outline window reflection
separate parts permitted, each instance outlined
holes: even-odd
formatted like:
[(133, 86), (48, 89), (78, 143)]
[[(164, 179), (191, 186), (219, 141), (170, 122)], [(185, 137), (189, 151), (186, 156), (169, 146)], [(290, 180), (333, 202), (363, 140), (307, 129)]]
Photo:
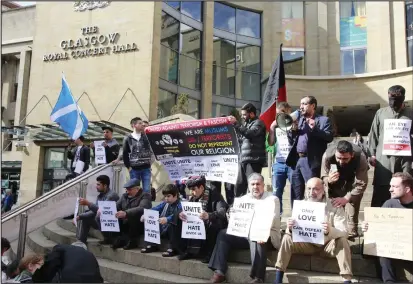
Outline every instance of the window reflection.
[(214, 36), (213, 52), (214, 64), (216, 64), (223, 67), (235, 69), (235, 65), (236, 47), (235, 42), (224, 39), (219, 38)]
[(175, 50), (178, 50), (179, 44), (179, 35), (180, 33), (179, 22), (178, 20), (163, 12), (162, 13), (161, 38), (161, 44), (166, 46)]
[(235, 95), (235, 70), (216, 66), (213, 70), (213, 90), (215, 90), (214, 94), (229, 97), (234, 97)]
[(176, 95), (170, 92), (166, 91), (162, 89), (159, 89), (158, 97), (157, 116), (159, 118), (161, 118), (166, 117), (171, 115), (171, 109), (176, 103)]
[(180, 53), (190, 57), (197, 58), (195, 59), (201, 60), (201, 31), (195, 29), (186, 25), (181, 23), (181, 27), (180, 28), (181, 32), (180, 36), (181, 36), (180, 44), (181, 42), (180, 49)]
[(179, 56), (178, 52), (177, 52), (162, 45), (161, 44), (160, 59), (160, 78), (161, 78), (174, 83), (177, 84), (178, 74), (178, 64)]
[(261, 23), (260, 22), (260, 14), (254, 12), (238, 9), (236, 11), (236, 33), (241, 35), (258, 38), (261, 37), (260, 32)]
[(218, 104), (213, 103), (212, 106), (212, 117), (215, 117), (226, 116), (230, 115), (232, 109), (234, 109), (234, 107)]
[(294, 75), (303, 75), (305, 74), (304, 63), (304, 51), (283, 51), (283, 57), (285, 73), (287, 74)]
[(236, 82), (236, 92), (237, 98), (244, 99), (242, 100), (256, 101), (260, 101), (261, 99), (260, 85), (261, 78), (260, 74), (251, 73), (239, 71), (237, 71)]
[(236, 13), (235, 8), (228, 6), (218, 2), (214, 2), (214, 27), (220, 29), (235, 33), (235, 15)]
[(237, 69), (239, 69), (245, 71), (260, 73), (261, 68), (260, 64), (261, 60), (260, 55), (260, 47), (241, 43), (237, 43), (236, 56), (236, 63)]
[(168, 5), (175, 9), (179, 10), (180, 8), (180, 2), (178, 1), (165, 1)]
[(197, 119), (199, 118), (199, 101), (191, 98), (189, 98), (188, 101), (188, 110), (187, 114)]
[(200, 74), (201, 62), (195, 59), (182, 55), (180, 55), (179, 62), (179, 84), (182, 86), (193, 89), (199, 90), (201, 89), (200, 78)]
[(193, 2), (188, 1), (184, 1), (182, 2), (181, 3), (181, 13), (194, 19), (198, 21), (201, 21), (202, 11), (202, 2), (198, 1)]
[(413, 1), (410, 1), (406, 2), (406, 35), (407, 39), (408, 59), (408, 66), (413, 66)]

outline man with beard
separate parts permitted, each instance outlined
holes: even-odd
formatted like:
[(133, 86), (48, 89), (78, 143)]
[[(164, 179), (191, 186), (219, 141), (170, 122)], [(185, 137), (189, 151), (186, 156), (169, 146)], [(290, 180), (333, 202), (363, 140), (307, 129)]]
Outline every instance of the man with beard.
[(322, 157), (322, 178), (328, 189), (328, 195), (331, 200), (334, 207), (344, 207), (346, 214), (349, 234), (349, 238), (358, 236), (357, 227), (361, 200), (368, 184), (368, 165), (367, 160), (361, 149), (347, 141), (340, 141), (335, 145), (330, 145)]
[(329, 118), (316, 113), (317, 105), (317, 101), (315, 97), (311, 96), (306, 96), (301, 99), (300, 106), (300, 116), (297, 127), (288, 132), (288, 138), (292, 147), (286, 159), (286, 164), (293, 169), (291, 177), (291, 208), (294, 200), (301, 200), (304, 198), (305, 184), (311, 178), (316, 177), (320, 177), (322, 156), (327, 148), (327, 144), (333, 141), (333, 129)]
[[(107, 126), (103, 126), (105, 127), (102, 127), (104, 137), (104, 141), (102, 145), (105, 149), (106, 162), (107, 164), (112, 162), (117, 159), (120, 150), (120, 146), (117, 141), (117, 140), (113, 138), (113, 128)], [(95, 146), (93, 141), (90, 145), (90, 149), (91, 147), (95, 155)]]
[(282, 283), (284, 274), (288, 266), (293, 254), (298, 254), (317, 255), (321, 253), (326, 256), (335, 257), (337, 260), (341, 276), (344, 283), (351, 283), (352, 275), (352, 256), (349, 243), (346, 237), (348, 233), (346, 226), (345, 213), (343, 207), (334, 207), (330, 199), (326, 198), (325, 190), (321, 179), (317, 178), (311, 178), (306, 184), (305, 200), (311, 202), (319, 202), (325, 204), (325, 220), (322, 224), (324, 235), (324, 245), (302, 242), (294, 242), (291, 231), (296, 223), (296, 219), (290, 218), (288, 219), (286, 232), (282, 240), (280, 249), (277, 256), (276, 269), (276, 277), (274, 284)]
[[(386, 200), (390, 199), (390, 191), (389, 193), (390, 181), (393, 174), (397, 172), (404, 172), (411, 173), (412, 167), (412, 153), (408, 156), (391, 155), (383, 154), (384, 147), (383, 142), (385, 135), (384, 122), (388, 119), (396, 119), (401, 122), (412, 121), (413, 113), (412, 109), (408, 109), (404, 106), (405, 94), (405, 89), (399, 85), (395, 85), (389, 88), (388, 93), (389, 106), (379, 109), (376, 113), (371, 128), (369, 138), (370, 164), (375, 167), (373, 182), (373, 195), (371, 205), (373, 207), (381, 207)], [(413, 129), (411, 126), (409, 130), (410, 134), (410, 145), (412, 145), (412, 139)]]

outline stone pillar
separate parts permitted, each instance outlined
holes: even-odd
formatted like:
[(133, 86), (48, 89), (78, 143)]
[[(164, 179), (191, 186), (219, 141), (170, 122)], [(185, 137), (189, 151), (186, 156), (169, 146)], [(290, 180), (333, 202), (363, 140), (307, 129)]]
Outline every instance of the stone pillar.
[(391, 44), (392, 56), (392, 69), (399, 69), (407, 67), (407, 53), (406, 30), (406, 5), (404, 1), (391, 1), (390, 4), (390, 32), (392, 36)]
[[(152, 62), (160, 62), (160, 42), (161, 36), (162, 14), (162, 3), (164, 2), (158, 1), (154, 1), (154, 22), (153, 29), (152, 52)], [(150, 97), (149, 120), (151, 121), (157, 119), (157, 111), (159, 88), (159, 74), (160, 64), (153, 64), (151, 71), (151, 76)]]
[(214, 12), (214, 2), (205, 1), (203, 4), (203, 42), (202, 46), (203, 52), (202, 58), (203, 62), (202, 71), (202, 83), (201, 106), (201, 118), (210, 118), (212, 115), (212, 87), (213, 65), (213, 34)]
[(305, 19), (305, 74), (308, 76), (315, 76), (320, 75), (319, 73), (320, 67), (318, 45), (319, 45), (318, 38), (318, 29), (319, 31), (318, 22), (318, 2), (304, 2), (305, 8), (304, 7), (305, 15), (304, 17)]
[(366, 1), (367, 25), (367, 72), (375, 72), (391, 70), (392, 68), (391, 36), (390, 27), (390, 1), (385, 2), (373, 1), (375, 2)]
[(328, 39), (328, 75), (341, 75), (341, 63), (340, 40), (340, 20), (339, 5), (339, 1), (328, 1), (327, 4), (327, 23), (328, 29), (327, 33)]
[(318, 75), (329, 75), (329, 59), (328, 34), (329, 30), (328, 21), (328, 6), (327, 2), (323, 2), (319, 1), (321, 2), (317, 2), (318, 6), (317, 8), (318, 14), (318, 48), (319, 70)]
[(37, 145), (32, 141), (28, 141), (28, 146), (23, 155), (21, 173), (19, 194), (19, 198), (20, 206), (36, 198), (42, 194), (43, 168), (44, 170), (44, 148)]
[[(18, 126), (27, 113), (27, 108), (28, 94), (30, 74), (31, 58), (31, 51), (22, 51), (20, 54), (20, 61), (19, 70), (18, 85), (15, 114), (14, 117), (15, 125)], [(23, 121), (21, 125), (24, 125), (24, 121)]]

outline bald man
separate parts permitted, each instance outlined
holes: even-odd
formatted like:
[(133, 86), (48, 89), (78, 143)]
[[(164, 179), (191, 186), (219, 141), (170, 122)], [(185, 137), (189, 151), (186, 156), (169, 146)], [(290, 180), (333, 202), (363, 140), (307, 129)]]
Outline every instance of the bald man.
[(311, 202), (320, 202), (325, 203), (325, 222), (322, 223), (324, 232), (324, 245), (320, 245), (311, 243), (307, 243), (293, 242), (291, 231), (295, 223), (294, 219), (290, 218), (287, 223), (287, 230), (282, 240), (280, 249), (277, 257), (276, 268), (276, 278), (274, 283), (282, 283), (283, 276), (291, 258), (292, 254), (305, 254), (309, 255), (323, 252), (324, 255), (337, 258), (340, 271), (344, 283), (351, 283), (352, 274), (351, 261), (351, 250), (347, 239), (348, 233), (346, 223), (346, 216), (343, 207), (334, 207), (330, 199), (326, 198), (324, 187), (322, 180), (318, 178), (310, 178), (307, 183), (305, 193), (305, 200)]

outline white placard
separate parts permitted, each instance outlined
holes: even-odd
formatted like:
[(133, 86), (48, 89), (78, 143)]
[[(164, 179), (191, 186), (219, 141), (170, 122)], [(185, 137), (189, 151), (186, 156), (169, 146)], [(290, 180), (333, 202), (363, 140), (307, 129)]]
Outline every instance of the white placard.
[(299, 242), (319, 244), (324, 245), (324, 234), (322, 224), (325, 220), (325, 203), (321, 202), (313, 202), (301, 200), (295, 200), (292, 215), (292, 217), (295, 221), (295, 225), (293, 226), (292, 233), (293, 242)]
[(100, 164), (106, 164), (106, 155), (105, 148), (102, 144), (106, 141), (100, 140), (102, 141), (96, 141), (94, 142), (95, 152), (95, 164), (99, 165)]
[(82, 174), (83, 172), (84, 167), (85, 163), (83, 161), (79, 160), (76, 163), (75, 169), (74, 171), (79, 174)]
[(115, 216), (117, 212), (116, 206), (116, 202), (114, 201), (98, 201), (98, 206), (101, 212), (100, 219), (101, 227), (101, 231), (112, 232), (120, 232), (119, 223), (118, 219)]
[(185, 177), (204, 175), (207, 180), (212, 181), (225, 182), (235, 184), (237, 179), (238, 171), (238, 156), (234, 155), (224, 155), (220, 156), (205, 156), (183, 157), (168, 158), (160, 160), (168, 174), (171, 180), (179, 180)]
[(160, 236), (159, 214), (159, 212), (155, 210), (148, 209), (144, 209), (144, 226), (145, 230), (144, 241), (152, 243), (159, 244), (161, 243)]
[(200, 239), (205, 240), (206, 238), (205, 226), (204, 221), (200, 218), (200, 214), (203, 212), (201, 203), (197, 202), (181, 202), (183, 210), (187, 218), (186, 222), (183, 222), (182, 227), (182, 232), (181, 237), (188, 239)]
[(74, 223), (77, 228), (77, 218), (79, 207), (79, 198), (77, 198), (76, 201), (75, 205), (74, 218)]
[(402, 119), (384, 119), (384, 127), (383, 148), (382, 155), (403, 156), (411, 156), (411, 140), (410, 135), (412, 120)]
[(227, 235), (228, 234), (241, 237), (246, 237), (248, 238), (253, 217), (254, 217), (255, 202), (251, 200), (243, 201), (242, 198), (235, 198), (234, 201), (233, 208), (231, 209), (229, 223), (227, 231)]
[(254, 216), (251, 222), (250, 232), (249, 239), (252, 241), (263, 242), (267, 242), (270, 235), (271, 229), (275, 214), (275, 204), (273, 198), (268, 198), (263, 200), (256, 200), (255, 203)]

